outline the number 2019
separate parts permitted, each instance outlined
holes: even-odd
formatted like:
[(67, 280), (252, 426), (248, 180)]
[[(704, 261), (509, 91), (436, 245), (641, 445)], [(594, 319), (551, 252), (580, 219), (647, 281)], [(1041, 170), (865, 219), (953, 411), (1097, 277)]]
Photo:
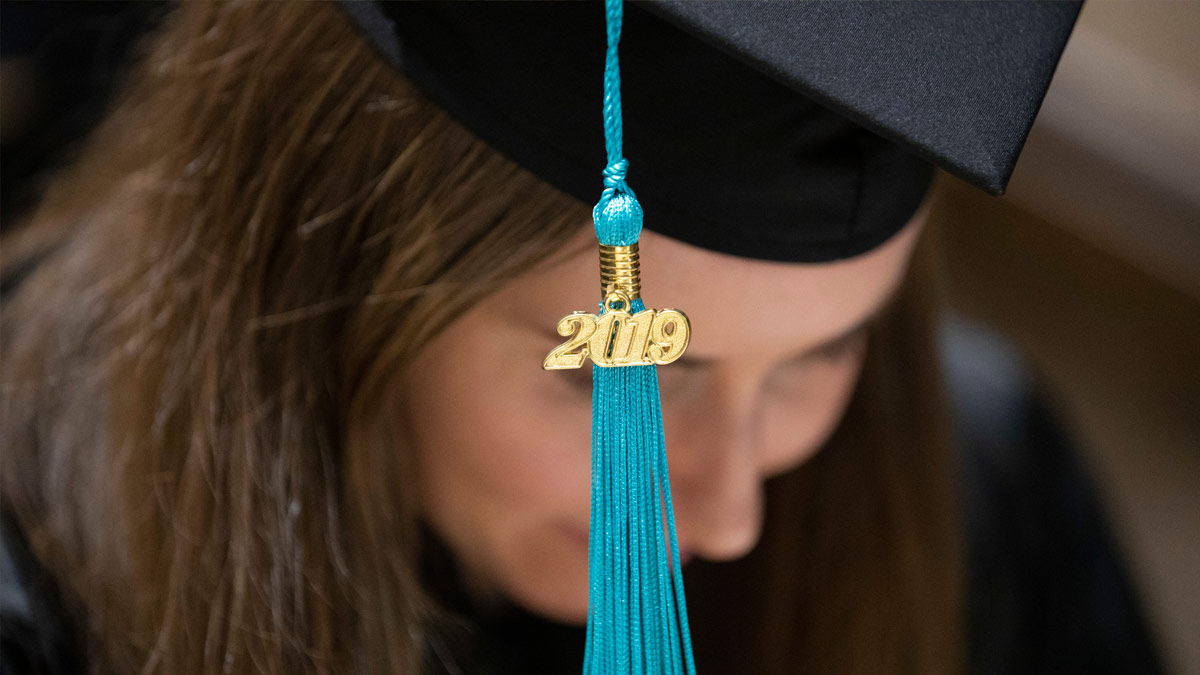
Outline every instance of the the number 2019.
[(543, 363), (543, 368), (549, 370), (580, 368), (587, 356), (597, 365), (609, 367), (657, 364), (662, 365), (675, 361), (684, 353), (690, 339), (690, 326), (686, 316), (678, 310), (667, 309), (659, 311), (645, 310), (632, 315), (626, 312), (612, 311), (599, 315), (578, 312), (562, 317), (557, 326), (557, 333), (569, 338), (549, 353)]

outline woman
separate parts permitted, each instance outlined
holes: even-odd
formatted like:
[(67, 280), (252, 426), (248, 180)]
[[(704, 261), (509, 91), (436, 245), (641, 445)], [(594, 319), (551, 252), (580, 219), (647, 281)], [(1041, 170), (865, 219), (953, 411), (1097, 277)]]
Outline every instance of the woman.
[[(186, 3), (169, 16), (124, 95), (76, 165), (59, 179), (32, 221), (5, 239), (6, 268), (38, 261), (3, 307), (3, 501), (7, 525), (52, 583), (34, 583), (35, 616), (45, 599), (51, 657), (98, 672), (535, 672), (579, 661), (577, 625), (586, 614), (588, 373), (565, 376), (537, 370), (558, 315), (595, 301), (589, 207), (537, 178), (478, 139), (392, 69), (338, 9), (326, 5)], [(697, 328), (689, 362), (663, 369), (663, 399), (674, 489), (698, 662), (703, 672), (950, 673), (963, 667), (961, 543), (951, 458), (930, 342), (931, 311), (926, 265), (908, 265), (924, 217), (922, 209), (893, 237), (840, 263), (791, 265), (719, 255), (648, 233), (643, 242), (646, 293), (689, 311)]]

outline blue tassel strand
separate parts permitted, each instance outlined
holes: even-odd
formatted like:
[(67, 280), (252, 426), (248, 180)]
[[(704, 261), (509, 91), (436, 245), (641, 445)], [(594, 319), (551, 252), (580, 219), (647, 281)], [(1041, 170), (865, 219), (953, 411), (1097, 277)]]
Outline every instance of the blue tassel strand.
[[(672, 675), (695, 674), (667, 466), (656, 366), (603, 367), (593, 365), (592, 481), (589, 544), (589, 610), (584, 675), (668, 674)], [(608, 42), (604, 88), (604, 127), (609, 166), (604, 171), (604, 192), (592, 215), (600, 244), (627, 246), (637, 242), (642, 228), (642, 209), (625, 181), (627, 163), (623, 157), (619, 67), (617, 53), (622, 17), (622, 0), (606, 0)], [(645, 309), (641, 298), (631, 301), (631, 314)]]

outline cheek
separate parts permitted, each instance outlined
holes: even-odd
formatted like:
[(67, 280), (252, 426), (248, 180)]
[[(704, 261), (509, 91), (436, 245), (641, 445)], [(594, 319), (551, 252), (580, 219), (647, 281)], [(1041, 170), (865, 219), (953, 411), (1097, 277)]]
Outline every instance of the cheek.
[(834, 431), (844, 414), (861, 372), (862, 352), (858, 351), (840, 358), (819, 364), (807, 370), (796, 385), (779, 391), (768, 391), (764, 396), (764, 406), (761, 426), (760, 463), (764, 476), (773, 476), (793, 469), (815, 454)]
[[(564, 485), (580, 467), (588, 468), (588, 420), (563, 419), (577, 417), (558, 402), (542, 400), (544, 393), (531, 378), (514, 378), (480, 370), (462, 373), (444, 371), (424, 382), (410, 408), (423, 486), (440, 494), (425, 501), (430, 510), (444, 510), (463, 503), (488, 501), (494, 509), (510, 504), (514, 508), (553, 499), (568, 499), (572, 493)], [(559, 413), (529, 414), (530, 410), (545, 410), (548, 404), (559, 408)]]
[[(579, 585), (586, 612), (586, 542), (590, 461), (590, 396), (572, 396), (568, 386), (540, 368), (540, 356), (513, 342), (510, 350), (490, 332), (463, 321), (435, 340), (423, 354), (406, 387), (408, 422), (416, 453), (422, 509), (426, 519), (456, 555), (472, 589), (487, 596), (500, 595), (544, 612), (562, 616), (564, 608), (554, 606), (546, 591), (568, 598)], [(565, 571), (547, 581), (546, 569)], [(575, 551), (575, 537), (584, 536), (582, 549)], [(573, 571), (581, 566), (583, 577), (579, 584)], [(469, 359), (453, 358), (468, 353)]]

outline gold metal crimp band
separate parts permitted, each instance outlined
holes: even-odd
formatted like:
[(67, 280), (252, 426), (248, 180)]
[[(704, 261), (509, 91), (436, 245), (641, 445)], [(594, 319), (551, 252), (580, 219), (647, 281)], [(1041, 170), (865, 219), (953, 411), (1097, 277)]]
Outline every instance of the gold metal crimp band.
[(631, 301), (640, 297), (640, 269), (638, 245), (635, 243), (628, 246), (613, 246), (600, 244), (599, 249), (601, 280), (601, 291), (602, 297), (611, 290), (619, 291), (625, 294)]

